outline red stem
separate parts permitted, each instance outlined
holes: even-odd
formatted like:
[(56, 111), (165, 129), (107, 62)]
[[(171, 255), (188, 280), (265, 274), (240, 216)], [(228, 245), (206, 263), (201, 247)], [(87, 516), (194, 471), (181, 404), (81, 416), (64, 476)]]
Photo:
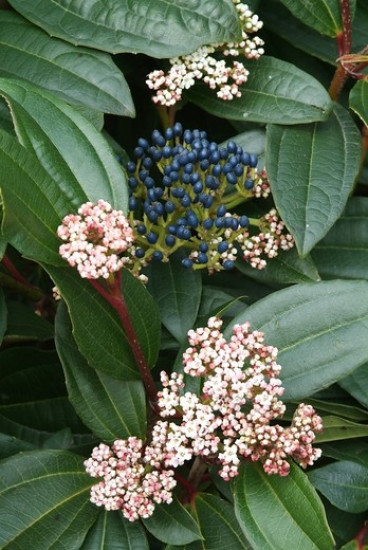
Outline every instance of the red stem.
[(8, 272), (12, 275), (14, 279), (23, 285), (26, 286), (30, 288), (34, 288), (19, 272), (14, 265), (7, 255), (4, 255), (1, 261), (4, 266)]
[(366, 525), (364, 525), (356, 537), (355, 540), (357, 543), (357, 550), (364, 550), (365, 544), (365, 540), (368, 533), (368, 526)]
[(89, 279), (91, 284), (110, 305), (115, 309), (118, 314), (126, 334), (145, 387), (150, 401), (154, 406), (157, 400), (157, 389), (150, 370), (147, 364), (130, 317), (128, 309), (123, 295), (121, 291), (121, 273), (119, 272), (114, 278), (112, 282), (108, 284), (108, 289), (104, 288), (97, 280)]
[(342, 53), (339, 52), (339, 55), (345, 55), (350, 53), (351, 51), (352, 36), (351, 23), (350, 4), (349, 0), (340, 0), (341, 15), (342, 19), (343, 30), (342, 35), (343, 33), (343, 38), (341, 46), (342, 46)]

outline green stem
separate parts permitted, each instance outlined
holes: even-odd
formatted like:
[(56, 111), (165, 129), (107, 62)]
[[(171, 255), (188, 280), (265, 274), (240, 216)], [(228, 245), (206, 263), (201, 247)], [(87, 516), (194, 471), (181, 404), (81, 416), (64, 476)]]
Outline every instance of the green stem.
[(26, 297), (31, 300), (36, 302), (40, 300), (44, 297), (44, 293), (41, 290), (34, 287), (27, 282), (27, 284), (25, 284), (16, 280), (11, 276), (0, 272), (0, 285), (18, 293)]

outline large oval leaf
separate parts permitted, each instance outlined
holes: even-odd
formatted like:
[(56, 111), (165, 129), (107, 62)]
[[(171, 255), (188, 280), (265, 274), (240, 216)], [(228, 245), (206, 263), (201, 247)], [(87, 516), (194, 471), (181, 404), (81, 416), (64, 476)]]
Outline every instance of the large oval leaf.
[(333, 113), (326, 122), (293, 127), (277, 126), (269, 125), (267, 133), (267, 143), (266, 166), (275, 202), (279, 212), (295, 239), (298, 250), (301, 255), (306, 255), (328, 231), (343, 211), (359, 169), (361, 145), (360, 134), (349, 113), (342, 107), (336, 104)]
[(362, 365), (356, 369), (348, 376), (341, 380), (339, 383), (343, 389), (351, 395), (359, 402), (363, 405), (368, 408), (368, 363)]
[(205, 110), (219, 117), (236, 120), (280, 124), (298, 124), (326, 120), (333, 106), (325, 88), (314, 78), (290, 63), (271, 57), (263, 56), (257, 60), (241, 60), (250, 73), (247, 82), (240, 87), (242, 97), (231, 101), (224, 101), (219, 98), (203, 84), (196, 86), (187, 93), (188, 99), (198, 105)]
[(139, 522), (130, 522), (125, 519), (119, 511), (113, 512), (111, 511), (101, 510), (95, 523), (89, 531), (85, 540), (79, 550), (148, 550), (148, 544), (145, 532), (142, 526)]
[(128, 86), (124, 77), (113, 62), (110, 56), (103, 53), (84, 48), (78, 48), (60, 40), (51, 37), (13, 11), (0, 10), (0, 25), (2, 29), (0, 45), (0, 68), (2, 76), (22, 78), (52, 92), (62, 99), (72, 104), (85, 106), (95, 110), (125, 116), (134, 116), (134, 107)]
[(311, 482), (333, 505), (342, 510), (352, 513), (365, 512), (368, 508), (368, 468), (354, 461), (343, 460), (326, 465), (309, 472), (308, 476)]
[(234, 484), (235, 514), (246, 536), (254, 548), (265, 550), (305, 549), (312, 550), (332, 550), (334, 546), (333, 538), (329, 528), (323, 506), (307, 477), (297, 465), (291, 463), (291, 472), (286, 478), (275, 475), (268, 476), (259, 464), (248, 463), (244, 465)]
[[(303, 0), (281, 0), (284, 5), (289, 9), (294, 16), (301, 20), (304, 24), (309, 26), (322, 34), (333, 37), (342, 32), (341, 10), (340, 3), (336, 0), (325, 0), (322, 2), (306, 2)], [(351, 0), (350, 2), (352, 10), (352, 19), (355, 9), (356, 0)]]
[[(284, 399), (302, 399), (346, 376), (360, 365), (368, 360), (368, 341), (366, 337), (368, 325), (368, 281), (333, 281), (298, 285), (272, 294), (251, 306), (242, 314), (234, 318), (232, 324), (250, 321), (252, 329), (259, 329), (265, 333), (265, 342), (278, 348), (278, 362), (282, 365), (281, 378), (285, 387)], [(231, 326), (224, 333), (229, 335)]]
[(49, 550), (53, 547), (64, 548), (80, 548), (87, 533), (98, 513), (98, 508), (89, 502), (89, 492), (91, 485), (96, 482), (86, 474), (83, 465), (83, 458), (64, 451), (30, 451), (6, 459), (0, 463), (0, 513), (1, 517), (0, 546), (9, 550), (23, 550), (27, 548), (36, 548), (40, 550)]
[[(78, 207), (87, 200), (94, 202), (102, 198), (117, 208), (125, 209), (127, 202), (126, 177), (122, 169), (106, 140), (96, 128), (75, 110), (51, 94), (25, 81), (6, 79), (0, 79), (0, 95), (4, 96), (11, 110), (18, 137), (22, 145), (32, 150), (38, 159), (68, 199), (68, 203)], [(64, 207), (56, 209), (63, 215), (67, 214)], [(46, 194), (46, 189), (40, 185), (41, 190)]]
[(145, 394), (142, 382), (138, 381), (123, 381), (112, 378), (104, 372), (92, 369), (78, 349), (72, 334), (72, 327), (65, 304), (61, 303), (58, 308), (55, 328), (56, 334), (55, 343), (63, 368), (70, 401), (85, 425), (89, 427), (93, 433), (105, 441), (113, 441), (117, 439), (125, 439), (132, 435), (144, 438), (146, 429), (146, 411)]
[(322, 277), (327, 278), (339, 278), (362, 279), (368, 278), (368, 198), (362, 197), (352, 197), (347, 204), (344, 213), (337, 221), (325, 237), (318, 243), (311, 253), (318, 270)]
[(168, 2), (164, 0), (141, 0), (135, 3), (128, 0), (107, 0), (101, 5), (97, 5), (95, 0), (86, 0), (82, 3), (71, 0), (55, 0), (51, 6), (49, 0), (10, 0), (10, 4), (25, 17), (45, 30), (52, 36), (56, 36), (77, 45), (84, 45), (114, 53), (124, 52), (143, 53), (155, 57), (166, 58), (181, 54), (191, 53), (201, 45), (235, 39), (240, 36), (240, 25), (232, 2), (228, 0), (172, 0)]

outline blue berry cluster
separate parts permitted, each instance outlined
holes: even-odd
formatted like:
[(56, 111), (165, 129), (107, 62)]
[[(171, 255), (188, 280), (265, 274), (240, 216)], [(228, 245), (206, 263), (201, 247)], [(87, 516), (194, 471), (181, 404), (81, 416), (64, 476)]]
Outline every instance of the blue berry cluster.
[(232, 214), (231, 209), (254, 196), (254, 187), (263, 178), (257, 172), (257, 156), (246, 152), (232, 140), (223, 148), (216, 143), (208, 141), (206, 132), (197, 130), (183, 130), (181, 123), (176, 123), (172, 128), (168, 128), (164, 134), (156, 130), (152, 134), (152, 143), (141, 137), (134, 151), (135, 160), (127, 163), (130, 218), (135, 225), (136, 239), (136, 258), (145, 261), (155, 260), (167, 261), (169, 256), (180, 247), (188, 249), (188, 256), (182, 261), (185, 267), (196, 269), (206, 267), (212, 270), (229, 269), (233, 267), (237, 251), (234, 243), (237, 237), (246, 231), (249, 224), (248, 216)]

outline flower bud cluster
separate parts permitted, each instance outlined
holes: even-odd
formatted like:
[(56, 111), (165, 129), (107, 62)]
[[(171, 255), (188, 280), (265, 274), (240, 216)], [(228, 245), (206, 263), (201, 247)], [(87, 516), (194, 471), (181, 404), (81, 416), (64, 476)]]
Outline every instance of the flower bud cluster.
[(58, 237), (66, 242), (60, 246), (59, 253), (72, 267), (76, 267), (81, 277), (85, 278), (94, 279), (101, 277), (108, 278), (110, 274), (121, 269), (126, 261), (126, 257), (120, 257), (121, 253), (128, 251), (134, 240), (133, 230), (123, 212), (119, 210), (114, 210), (109, 203), (100, 199), (95, 206), (91, 201), (84, 204), (78, 209), (78, 215), (70, 214), (65, 217), (57, 230)]
[(201, 80), (208, 85), (210, 89), (217, 90), (217, 96), (223, 100), (231, 100), (242, 95), (239, 87), (247, 81), (249, 73), (242, 62), (234, 60), (231, 65), (227, 64), (225, 59), (218, 59), (211, 54), (222, 52), (225, 57), (237, 57), (242, 55), (249, 59), (256, 59), (264, 53), (263, 47), (264, 43), (258, 36), (248, 36), (257, 32), (264, 24), (249, 9), (247, 5), (242, 3), (238, 0), (233, 0), (236, 9), (240, 20), (242, 29), (241, 40), (237, 42), (219, 43), (201, 47), (191, 54), (169, 59), (171, 67), (167, 74), (160, 70), (155, 70), (148, 75), (146, 82), (149, 88), (156, 92), (152, 99), (155, 103), (165, 106), (170, 106), (181, 100), (183, 91), (192, 87), (197, 80)]
[[(273, 211), (262, 220), (254, 219), (230, 211), (236, 206), (252, 198), (267, 198), (270, 189), (265, 171), (257, 171), (258, 156), (246, 152), (232, 140), (224, 147), (209, 141), (205, 132), (197, 130), (183, 130), (182, 125), (178, 123), (163, 134), (157, 131), (152, 134), (152, 144), (141, 137), (134, 152), (136, 161), (127, 163), (127, 170), (130, 176), (128, 180), (130, 196), (129, 203), (131, 222), (135, 224), (136, 246), (136, 257), (145, 262), (152, 260), (168, 261), (169, 256), (179, 248), (187, 248), (188, 256), (182, 261), (185, 267), (197, 269), (207, 268), (211, 271), (233, 268), (239, 248), (243, 248), (245, 259), (251, 261), (261, 247), (265, 257), (273, 257), (285, 239), (292, 245), (292, 237), (280, 233), (284, 228)], [(265, 227), (259, 237), (262, 244), (251, 255), (247, 246), (255, 247), (248, 231), (251, 225), (257, 226), (262, 223)], [(265, 267), (264, 261), (256, 267)]]
[(284, 390), (278, 377), (281, 368), (277, 361), (277, 349), (264, 344), (263, 332), (249, 330), (249, 323), (234, 326), (229, 343), (221, 332), (222, 320), (212, 316), (205, 327), (188, 332), (189, 346), (183, 354), (184, 373), (188, 376), (202, 378), (201, 395), (185, 390), (184, 374), (161, 372), (162, 389), (158, 394), (157, 404), (160, 418), (153, 427), (150, 439), (146, 445), (136, 437), (115, 441), (112, 447), (102, 444), (94, 449), (91, 457), (85, 463), (86, 470), (93, 477), (103, 479), (91, 489), (91, 501), (110, 510), (121, 509), (125, 517), (131, 521), (152, 515), (156, 503), (172, 501), (172, 492), (176, 485), (173, 471), (194, 457), (201, 457), (207, 464), (220, 464), (219, 475), (226, 481), (237, 476), (241, 459), (260, 461), (267, 474), (288, 475), (290, 467), (288, 459), (292, 458), (305, 469), (320, 457), (321, 451), (312, 447), (316, 434), (322, 431), (322, 421), (310, 405), (299, 404), (290, 426), (284, 427), (274, 422), (285, 412), (285, 406), (279, 399)]

